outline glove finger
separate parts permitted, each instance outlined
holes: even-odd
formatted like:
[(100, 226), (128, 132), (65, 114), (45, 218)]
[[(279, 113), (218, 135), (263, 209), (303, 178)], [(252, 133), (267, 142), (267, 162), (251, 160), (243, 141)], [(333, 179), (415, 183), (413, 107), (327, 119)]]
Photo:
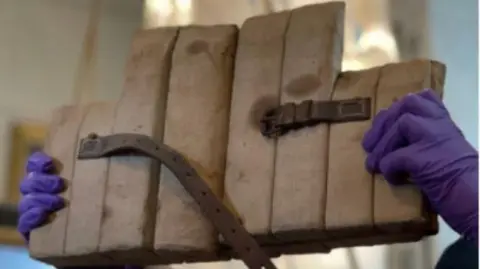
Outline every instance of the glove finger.
[(411, 114), (404, 114), (399, 118), (397, 122), (398, 130), (399, 134), (405, 139), (405, 146), (416, 143), (421, 140), (426, 136), (433, 136), (432, 132), (436, 131), (428, 129), (432, 124), (435, 125), (436, 120), (423, 118), (423, 117)]
[[(440, 96), (432, 89), (425, 89), (419, 94), (423, 97), (436, 104), (438, 108), (438, 110), (444, 112), (442, 113), (444, 114), (440, 113), (439, 117), (444, 116), (445, 116), (450, 118), (450, 114)], [(456, 128), (457, 133), (464, 137), (463, 133), (457, 125), (455, 125), (455, 130)]]
[(413, 144), (422, 139), (426, 132), (423, 126), (427, 126), (425, 119), (415, 115), (409, 114), (403, 114), (397, 121), (379, 141), (372, 152), (367, 156), (366, 165), (367, 170), (373, 173), (377, 173), (380, 172), (380, 163), (383, 158), (390, 153)]
[(426, 94), (429, 92), (422, 92), (418, 94), (409, 94), (400, 100), (394, 103), (387, 109), (382, 111), (375, 117), (370, 130), (365, 133), (362, 143), (363, 148), (368, 152), (372, 152), (375, 146), (389, 129), (394, 125), (403, 114), (408, 113), (419, 116), (429, 118), (437, 118), (444, 115), (444, 111), (438, 107), (438, 105), (423, 97), (422, 94)]
[(38, 172), (30, 172), (25, 177), (20, 184), (20, 192), (24, 195), (31, 193), (42, 193), (57, 194), (65, 190), (65, 181), (60, 177), (56, 175), (40, 173)]
[(379, 138), (383, 132), (383, 127), (385, 119), (388, 114), (386, 109), (379, 112), (378, 112), (376, 116), (374, 118), (372, 123), (372, 127), (365, 133), (362, 141), (362, 145), (363, 149), (367, 152), (371, 152), (373, 149)]
[(34, 172), (49, 172), (53, 171), (54, 167), (53, 159), (49, 156), (42, 152), (36, 152), (32, 154), (31, 154), (28, 159), (27, 161), (26, 168), (27, 173)]
[(403, 104), (403, 108), (401, 110), (421, 117), (430, 118), (437, 118), (444, 115), (444, 110), (438, 105), (436, 101), (430, 100), (435, 98), (433, 95), (433, 91), (424, 91), (414, 94), (409, 94), (402, 99)]
[(433, 89), (428, 88), (426, 89), (425, 89), (419, 93), (420, 96), (436, 104), (440, 107), (445, 109), (444, 103), (443, 102), (441, 98)]
[(391, 152), (384, 157), (380, 162), (379, 167), (380, 172), (389, 183), (393, 185), (399, 185), (405, 182), (405, 178), (414, 174), (419, 169), (416, 165), (415, 157), (418, 152), (415, 146), (413, 146), (402, 148), (395, 151)]
[(65, 202), (63, 198), (55, 195), (38, 193), (39, 194), (29, 194), (22, 198), (19, 204), (18, 208), (19, 214), (23, 214), (27, 212), (33, 208), (40, 207), (47, 210), (47, 211), (52, 212), (59, 210), (65, 206)]
[(23, 214), (21, 214), (18, 221), (18, 225), (17, 229), (23, 236), (28, 242), (29, 238), (30, 231), (40, 226), (44, 223), (45, 223), (48, 218), (49, 212), (45, 209), (40, 207), (36, 207), (31, 209)]
[(383, 153), (384, 154), (378, 164), (378, 170), (391, 184), (396, 185), (402, 184), (406, 182), (406, 179), (409, 175), (413, 180), (418, 173), (419, 175), (420, 169), (417, 164), (416, 158), (422, 150), (415, 142), (421, 139), (426, 133), (424, 126), (428, 125), (425, 119), (411, 114), (404, 114), (399, 120), (397, 125), (398, 127), (397, 131), (401, 136), (405, 138), (407, 142), (406, 144), (391, 148)]
[[(411, 130), (411, 126), (416, 124), (416, 116), (409, 114), (403, 114), (395, 123), (392, 127), (388, 129), (386, 133), (381, 137), (370, 154), (367, 156), (366, 163), (367, 170), (373, 173), (379, 173), (379, 163), (387, 154), (400, 148), (408, 146), (411, 141), (406, 138), (416, 134), (421, 135), (416, 132), (412, 134)], [(416, 126), (417, 131), (421, 127)]]

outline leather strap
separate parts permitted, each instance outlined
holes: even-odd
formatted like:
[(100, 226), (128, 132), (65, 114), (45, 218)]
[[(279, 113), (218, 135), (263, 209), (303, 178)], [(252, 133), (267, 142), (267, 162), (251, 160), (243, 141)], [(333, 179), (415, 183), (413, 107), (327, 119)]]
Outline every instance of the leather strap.
[(357, 121), (362, 121), (370, 119), (371, 115), (371, 102), (370, 98), (357, 98), (334, 101), (316, 101), (308, 100), (304, 101), (299, 104), (291, 103), (284, 104), (277, 108), (267, 111), (261, 120), (261, 133), (265, 136), (271, 138), (282, 136), (293, 130), (314, 126), (321, 123), (335, 123)]
[(271, 261), (269, 257), (250, 234), (245, 229), (237, 219), (224, 205), (216, 196), (197, 172), (181, 154), (164, 144), (155, 143), (149, 136), (137, 134), (117, 134), (106, 136), (99, 136), (95, 134), (91, 134), (81, 140), (77, 158), (80, 159), (93, 159), (123, 155), (138, 155), (150, 157), (162, 163), (170, 169), (189, 194), (190, 194), (199, 205), (203, 213), (212, 223), (237, 254), (250, 269), (277, 269)]

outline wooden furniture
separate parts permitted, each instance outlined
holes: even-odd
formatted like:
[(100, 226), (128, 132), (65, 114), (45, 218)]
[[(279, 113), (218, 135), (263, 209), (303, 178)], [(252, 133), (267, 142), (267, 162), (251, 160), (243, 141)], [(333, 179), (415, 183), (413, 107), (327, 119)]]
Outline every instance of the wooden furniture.
[(371, 120), (316, 125), (291, 132), (277, 138), (266, 138), (260, 131), (260, 119), (268, 110), (289, 102), (342, 100), (356, 98), (370, 98), (372, 115), (406, 94), (430, 87), (441, 93), (445, 75), (445, 66), (435, 61), (421, 60), (392, 64), (361, 71), (340, 73), (343, 35), (344, 3), (330, 2), (247, 19), (239, 31), (234, 25), (172, 27), (141, 31), (135, 36), (125, 75), (125, 88), (120, 101), (110, 104), (98, 103), (59, 108), (54, 115), (45, 150), (62, 164), (59, 174), (69, 183), (64, 195), (69, 202), (67, 207), (57, 213), (50, 222), (31, 233), (30, 256), (57, 266), (107, 264), (156, 264), (224, 260), (236, 256), (170, 170), (152, 159), (138, 156), (115, 157), (93, 160), (77, 160), (79, 141), (93, 131), (101, 136), (122, 133), (143, 134), (178, 151), (196, 168), (217, 198), (228, 201), (228, 206), (271, 258), (284, 254), (328, 252), (331, 248), (414, 241), (437, 232), (437, 221), (419, 191), (412, 185), (392, 187), (379, 175), (371, 175), (364, 168), (365, 155), (360, 144), (363, 134), (370, 126)]

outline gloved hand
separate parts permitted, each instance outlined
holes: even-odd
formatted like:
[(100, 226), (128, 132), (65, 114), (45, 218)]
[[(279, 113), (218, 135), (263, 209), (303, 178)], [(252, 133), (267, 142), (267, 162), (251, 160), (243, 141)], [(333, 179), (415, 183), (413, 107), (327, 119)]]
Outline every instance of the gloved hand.
[[(18, 206), (18, 210), (20, 215), (18, 222), (18, 230), (23, 236), (28, 244), (30, 231), (40, 226), (46, 222), (50, 214), (64, 207), (65, 202), (58, 194), (64, 190), (65, 186), (64, 181), (58, 176), (54, 174), (54, 166), (52, 158), (40, 152), (31, 155), (27, 161), (26, 170), (26, 176), (20, 184), (20, 191), (23, 196)], [(125, 265), (126, 266), (96, 267), (99, 269), (143, 269), (140, 267)], [(95, 269), (91, 267), (69, 267), (64, 269)]]
[(407, 174), (428, 198), (433, 207), (452, 229), (469, 239), (478, 240), (478, 151), (467, 142), (462, 133), (452, 120), (447, 110), (438, 95), (433, 90), (425, 90), (417, 94), (411, 94), (394, 103), (391, 107), (380, 112), (374, 119), (371, 129), (365, 134), (362, 144), (367, 153), (366, 168), (373, 173), (381, 173), (392, 184), (400, 184)]

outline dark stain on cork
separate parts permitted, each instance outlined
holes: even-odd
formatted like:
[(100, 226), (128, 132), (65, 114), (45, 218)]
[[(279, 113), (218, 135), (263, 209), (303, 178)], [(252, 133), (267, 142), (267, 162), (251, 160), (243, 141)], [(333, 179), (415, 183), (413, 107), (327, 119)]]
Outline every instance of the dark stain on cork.
[(52, 157), (52, 165), (48, 172), (50, 172), (54, 173), (58, 175), (63, 171), (64, 167), (61, 161), (58, 159), (54, 157)]
[(268, 111), (277, 107), (278, 105), (278, 98), (274, 96), (270, 96), (266, 96), (260, 97), (252, 106), (250, 110), (249, 121), (251, 126), (255, 129), (260, 130), (260, 122), (264, 114)]
[(111, 217), (112, 215), (112, 209), (109, 207), (105, 206), (102, 208), (101, 217), (102, 223), (107, 219)]
[(187, 53), (194, 55), (202, 53), (208, 52), (208, 43), (203, 40), (195, 40), (188, 45), (186, 49)]
[(321, 83), (320, 79), (317, 75), (311, 74), (307, 74), (309, 75), (303, 75), (295, 79), (294, 79), (288, 83), (284, 90), (288, 94), (293, 97), (301, 97), (306, 96), (313, 92), (320, 87), (322, 83)]

